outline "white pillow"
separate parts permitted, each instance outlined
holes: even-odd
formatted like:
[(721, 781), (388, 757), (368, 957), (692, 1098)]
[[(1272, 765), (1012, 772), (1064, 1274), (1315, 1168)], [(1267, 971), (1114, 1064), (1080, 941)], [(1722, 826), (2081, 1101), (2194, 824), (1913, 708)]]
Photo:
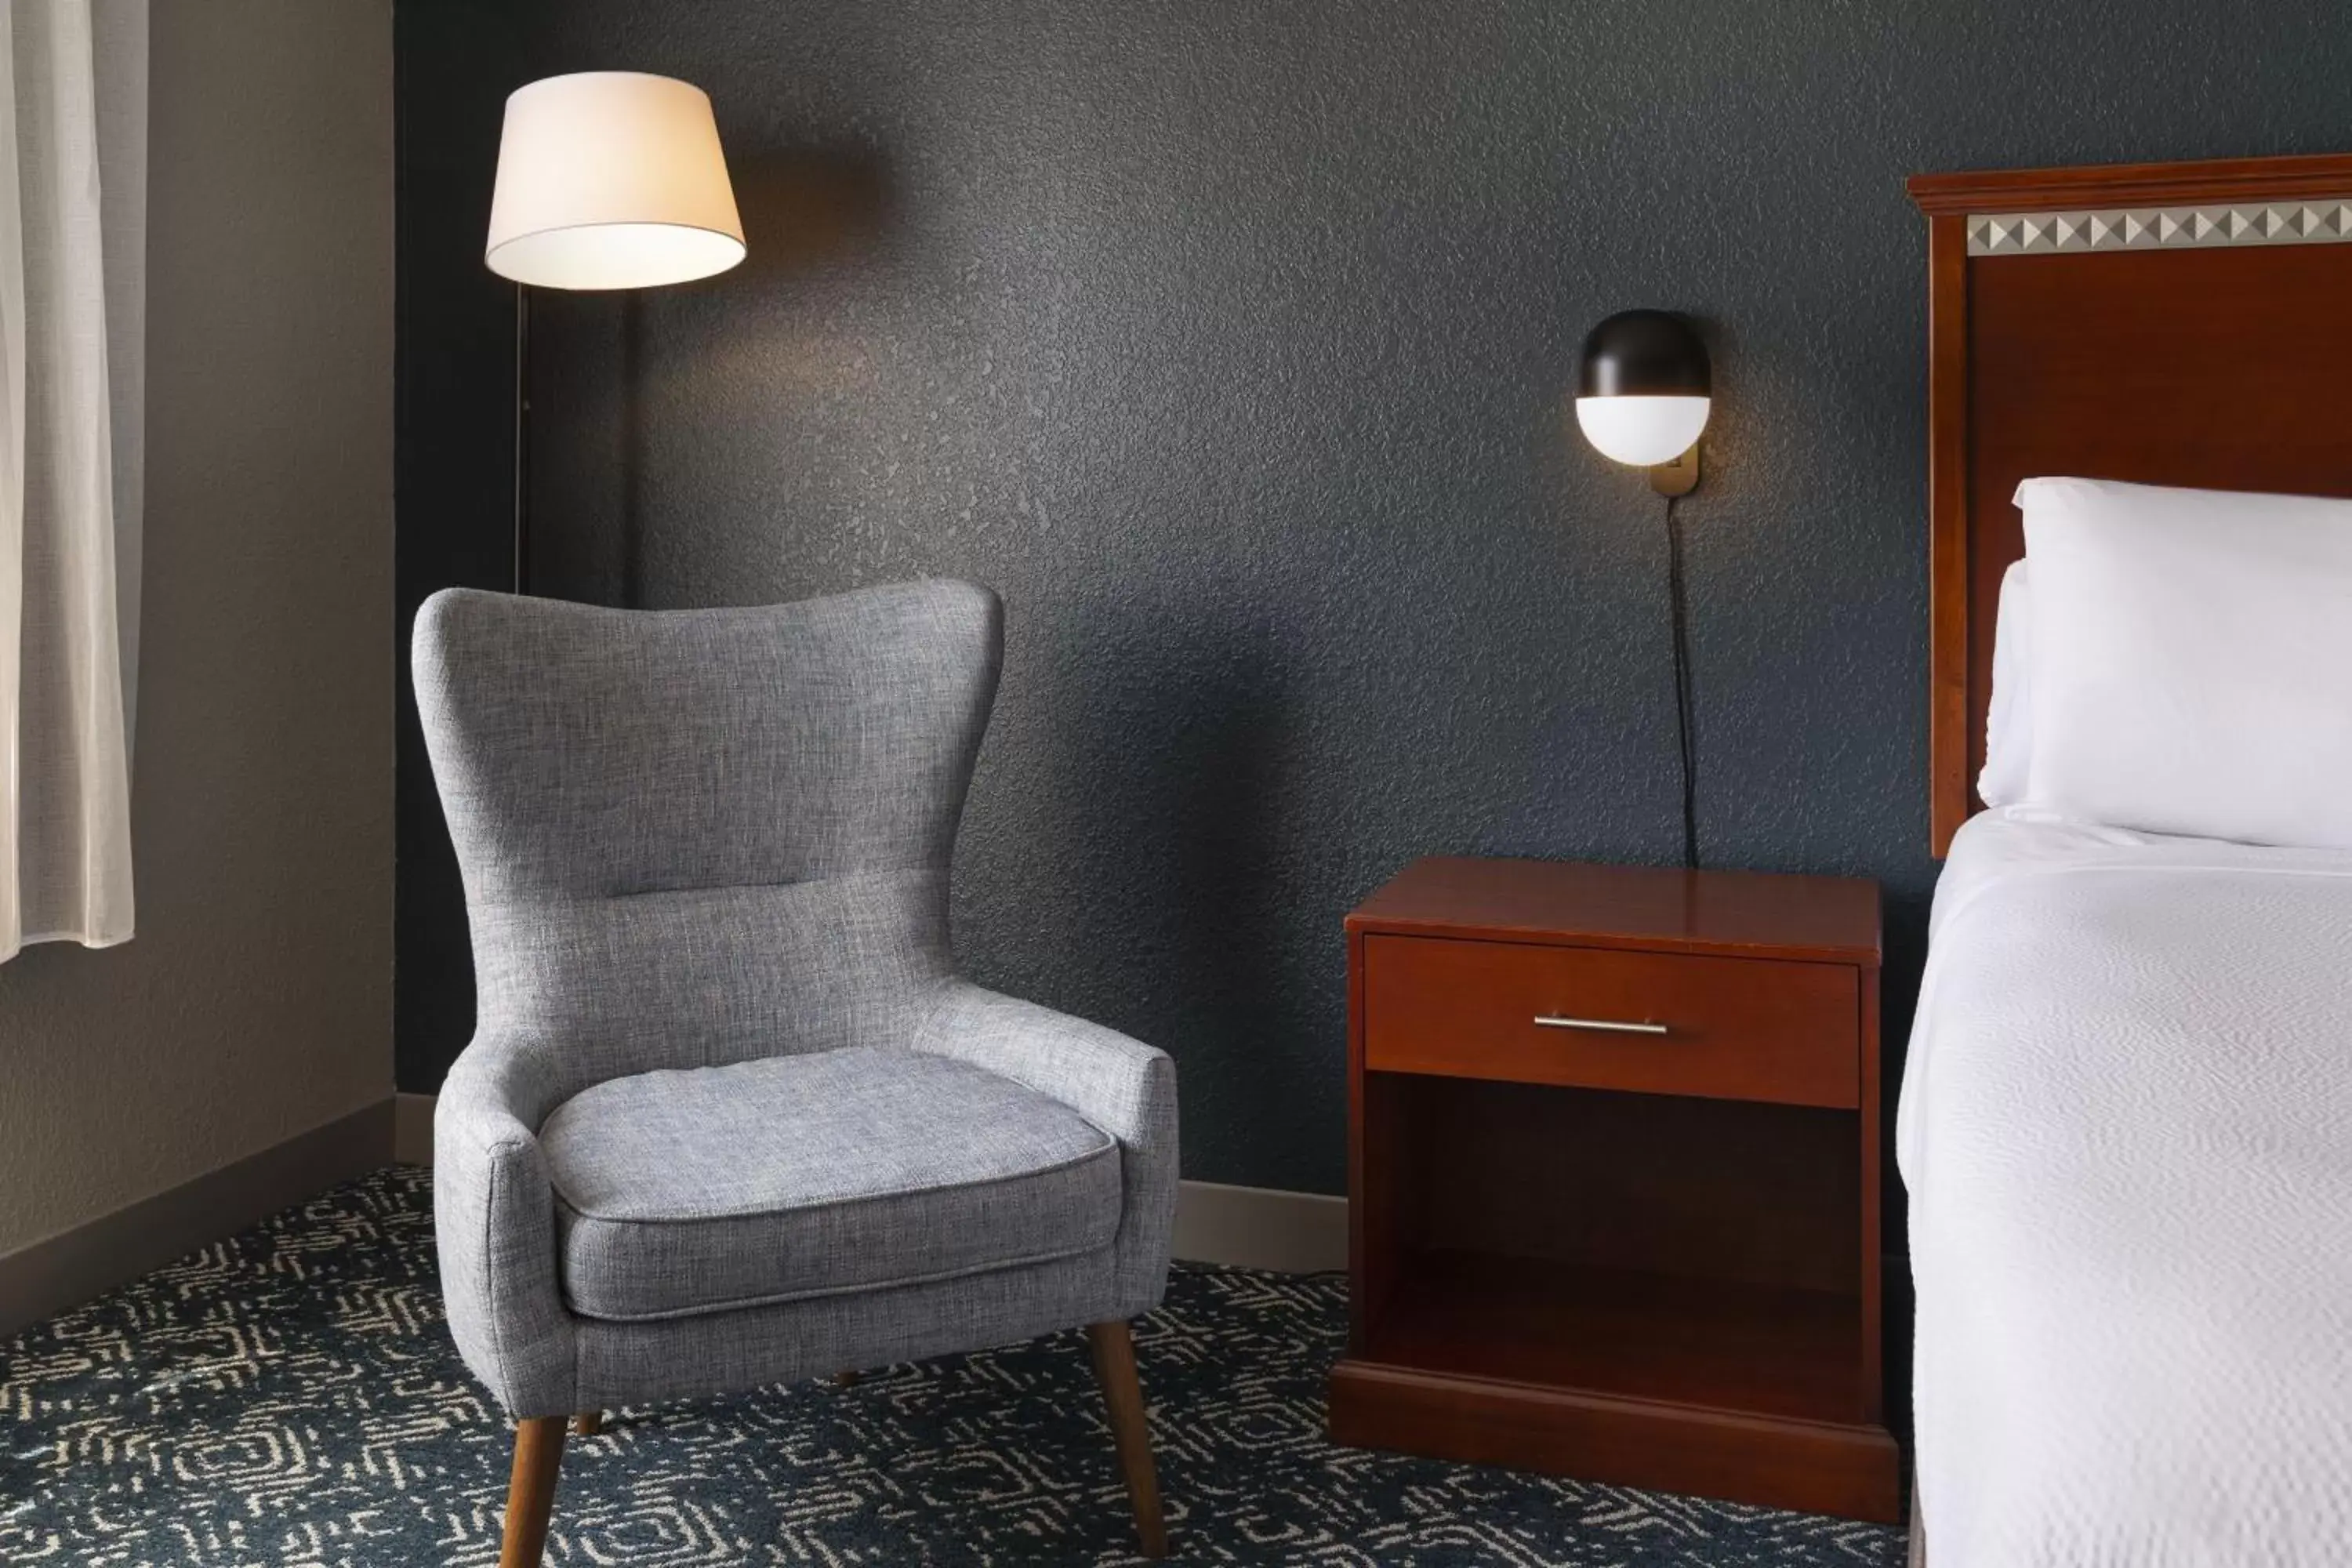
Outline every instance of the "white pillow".
[(2352, 501), (2159, 488), (2078, 479), (2031, 479), (2020, 486), (2033, 602), (2029, 674), (2032, 710), (2029, 792), (2033, 803), (2080, 819), (2144, 831), (2284, 845), (2352, 848)]
[(2005, 570), (1999, 595), (1992, 668), (1992, 684), (1986, 721), (1985, 761), (1978, 780), (1977, 795), (1988, 806), (2003, 806), (2025, 801), (2029, 795), (2032, 734), (2030, 688), (2031, 605), (2028, 563), (2020, 559)]

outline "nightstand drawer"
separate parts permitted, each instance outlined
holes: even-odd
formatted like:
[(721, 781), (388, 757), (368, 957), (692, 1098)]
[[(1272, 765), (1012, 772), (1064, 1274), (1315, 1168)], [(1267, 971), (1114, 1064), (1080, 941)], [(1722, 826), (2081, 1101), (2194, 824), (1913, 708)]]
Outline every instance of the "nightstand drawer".
[(1377, 934), (1364, 939), (1363, 1034), (1369, 1069), (1853, 1109), (1860, 1100), (1858, 973), (1845, 965)]

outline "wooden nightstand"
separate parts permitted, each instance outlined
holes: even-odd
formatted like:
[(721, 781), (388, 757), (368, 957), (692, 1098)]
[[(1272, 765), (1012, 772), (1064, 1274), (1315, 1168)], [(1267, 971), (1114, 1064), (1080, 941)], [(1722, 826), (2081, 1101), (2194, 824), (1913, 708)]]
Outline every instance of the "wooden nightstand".
[(1871, 1520), (1897, 1520), (1898, 1450), (1884, 1424), (1881, 1343), (1878, 892), (1866, 880), (1441, 858), (1415, 862), (1349, 916), (1351, 1334), (1328, 1391), (1335, 1440)]

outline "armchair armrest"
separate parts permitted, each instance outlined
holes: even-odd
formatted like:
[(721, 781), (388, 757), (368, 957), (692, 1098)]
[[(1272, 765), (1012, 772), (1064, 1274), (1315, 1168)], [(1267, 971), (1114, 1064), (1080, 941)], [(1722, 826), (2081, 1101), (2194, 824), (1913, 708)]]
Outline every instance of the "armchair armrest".
[(511, 1037), (482, 1036), (470, 1045), (451, 1071), (437, 1100), (435, 1116), (435, 1212), (442, 1285), (451, 1332), (466, 1363), (515, 1417), (526, 1418), (572, 1413), (576, 1384), (574, 1330), (559, 1289), (552, 1189), (535, 1131), (556, 1096), (552, 1049)]
[(1178, 1111), (1174, 1067), (1168, 1054), (1096, 1024), (959, 981), (943, 985), (916, 1032), (915, 1048), (965, 1061), (1025, 1085), (1066, 1105), (1118, 1142), (1122, 1155), (1123, 1206), (1114, 1268), (1124, 1315), (1136, 1315), (1158, 1304), (1164, 1291), (1178, 1184)]

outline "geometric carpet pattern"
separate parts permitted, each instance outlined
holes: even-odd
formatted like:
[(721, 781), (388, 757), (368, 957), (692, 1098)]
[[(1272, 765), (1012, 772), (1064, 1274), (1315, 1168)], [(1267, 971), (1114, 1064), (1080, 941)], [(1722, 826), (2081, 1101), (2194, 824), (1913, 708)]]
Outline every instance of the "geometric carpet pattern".
[[(326, 1194), (0, 1345), (0, 1564), (313, 1568), (495, 1563), (511, 1439), (508, 1424), (459, 1363), (440, 1316), (427, 1171), (396, 1167)], [(1129, 1517), (1083, 1337), (1064, 1336), (868, 1374), (854, 1387), (803, 1383), (733, 1398), (615, 1413), (601, 1436), (567, 1444), (547, 1561), (571, 1568), (604, 1565), (1113, 1564), (1133, 1562)], [(1176, 1560), (1195, 1563), (1504, 1565), (1513, 1568), (1785, 1568), (1899, 1564), (1902, 1532), (1844, 1521), (1336, 1447), (1323, 1436), (1322, 1381), (1344, 1338), (1345, 1280), (1179, 1265), (1165, 1304), (1135, 1334)]]

